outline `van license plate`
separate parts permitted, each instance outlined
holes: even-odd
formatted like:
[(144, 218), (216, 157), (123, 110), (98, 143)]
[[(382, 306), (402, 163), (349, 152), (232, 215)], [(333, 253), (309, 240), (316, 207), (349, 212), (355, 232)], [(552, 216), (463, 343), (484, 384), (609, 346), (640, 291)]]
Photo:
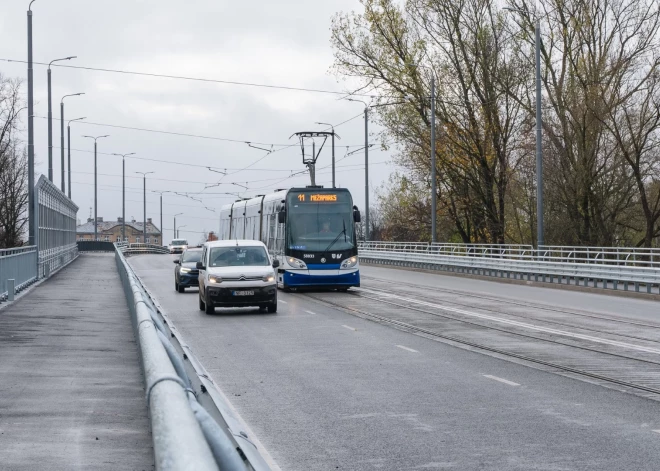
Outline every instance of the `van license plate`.
[(254, 291), (233, 291), (233, 295), (236, 296), (252, 296), (254, 295)]

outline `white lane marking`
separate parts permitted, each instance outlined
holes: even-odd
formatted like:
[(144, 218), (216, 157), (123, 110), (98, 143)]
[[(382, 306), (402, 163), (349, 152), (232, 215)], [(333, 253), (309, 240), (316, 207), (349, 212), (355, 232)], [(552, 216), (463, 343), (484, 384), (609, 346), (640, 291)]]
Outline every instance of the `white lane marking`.
[(277, 301), (284, 304), (289, 304), (285, 301), (281, 300)]
[(490, 375), (483, 375), (484, 377), (512, 386), (520, 386), (520, 384), (498, 377)]
[(342, 327), (343, 327), (350, 330), (355, 331), (357, 331), (357, 329), (349, 326), (347, 325), (342, 325)]
[(303, 311), (305, 312), (312, 315), (316, 315), (316, 313), (308, 310)]
[(418, 351), (408, 347), (406, 347), (402, 345), (396, 345), (396, 347), (400, 348), (407, 351), (415, 353), (419, 353)]
[(546, 327), (542, 327), (526, 323), (478, 313), (439, 304), (427, 302), (383, 292), (360, 288), (360, 291), (400, 300), (415, 304), (441, 309), (447, 311), (469, 316), (511, 325), (537, 331), (559, 335), (615, 346), (641, 351), (649, 353), (660, 354), (660, 350), (658, 349), (590, 336)]

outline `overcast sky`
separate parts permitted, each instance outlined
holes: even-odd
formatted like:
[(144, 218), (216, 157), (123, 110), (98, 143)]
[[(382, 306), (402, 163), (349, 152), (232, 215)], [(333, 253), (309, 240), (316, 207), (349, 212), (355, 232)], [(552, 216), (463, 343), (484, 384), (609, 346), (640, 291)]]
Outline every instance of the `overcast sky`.
[[(159, 195), (149, 190), (201, 193), (202, 203), (166, 192), (163, 198), (165, 241), (172, 239), (173, 214), (184, 213), (176, 219), (182, 236), (198, 241), (202, 231), (218, 230), (218, 212), (209, 212), (237, 198), (219, 193), (241, 191), (244, 197), (310, 183), (307, 174), (286, 179), (291, 173), (303, 170), (299, 145), (284, 150), (281, 145), (296, 143), (288, 138), (296, 131), (325, 129), (314, 122), (340, 123), (363, 112), (363, 104), (341, 100), (336, 95), (161, 78), (53, 67), (53, 116), (58, 119), (61, 96), (82, 91), (87, 95), (65, 99), (65, 120), (86, 116), (90, 122), (238, 140), (237, 144), (219, 140), (177, 136), (78, 123), (72, 123), (72, 197), (80, 207), (78, 216), (84, 223), (93, 205), (93, 141), (80, 136), (111, 134), (98, 142), (99, 202), (98, 215), (109, 221), (121, 216), (121, 158), (107, 154), (136, 152), (136, 157), (179, 163), (175, 164), (126, 158), (126, 217), (142, 220), (142, 177), (134, 172), (156, 172), (147, 177), (147, 215), (159, 225)], [(33, 5), (33, 47), (35, 63), (75, 55), (79, 58), (59, 64), (338, 91), (345, 89), (329, 71), (333, 59), (329, 41), (331, 17), (338, 11), (360, 10), (359, 0), (249, 0), (245, 1), (207, 0), (37, 0)], [(364, 156), (361, 152), (342, 159), (347, 151), (364, 146), (364, 121), (359, 117), (335, 129), (340, 137), (336, 149), (338, 186), (349, 188), (358, 207), (364, 207)], [(27, 60), (26, 11), (30, 0), (2, 0), (0, 59)], [(47, 67), (35, 64), (35, 134), (36, 174), (47, 174)], [(376, 189), (391, 173), (390, 154), (374, 147), (370, 152), (370, 183)], [(330, 139), (317, 164), (317, 184), (331, 185), (330, 154)], [(54, 182), (60, 186), (60, 122), (53, 120)], [(9, 77), (27, 78), (27, 65), (0, 60), (0, 72)], [(243, 141), (260, 142), (259, 147), (282, 149), (263, 158), (266, 152), (248, 147)], [(190, 164), (228, 170), (227, 177), (204, 168), (181, 165)], [(204, 189), (222, 179), (223, 185)], [(250, 187), (245, 190), (231, 182)], [(22, 121), (27, 130), (27, 114)]]

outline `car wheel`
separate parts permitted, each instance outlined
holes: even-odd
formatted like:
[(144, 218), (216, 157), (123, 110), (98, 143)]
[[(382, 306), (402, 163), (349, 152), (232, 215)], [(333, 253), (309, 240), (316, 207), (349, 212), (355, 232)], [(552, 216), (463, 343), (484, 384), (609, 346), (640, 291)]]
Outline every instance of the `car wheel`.
[(215, 312), (215, 308), (212, 302), (210, 300), (209, 302), (208, 296), (206, 296), (205, 303), (205, 310), (206, 314), (212, 314)]
[(203, 301), (202, 302), (201, 292), (200, 290), (199, 301), (199, 309), (200, 311), (204, 311), (205, 309), (205, 305)]
[(274, 303), (269, 305), (268, 304), (267, 311), (268, 309), (268, 313), (276, 313), (277, 311), (277, 302)]
[(184, 293), (185, 291), (185, 287), (180, 285), (177, 285), (177, 291), (180, 293)]
[(175, 278), (175, 290), (178, 291), (179, 291), (179, 286)]

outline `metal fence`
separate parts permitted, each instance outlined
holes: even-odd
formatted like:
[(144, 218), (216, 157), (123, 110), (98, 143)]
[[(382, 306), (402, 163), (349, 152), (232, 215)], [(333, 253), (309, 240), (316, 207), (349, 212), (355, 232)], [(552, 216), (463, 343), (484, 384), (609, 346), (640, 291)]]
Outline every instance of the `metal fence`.
[(0, 301), (12, 299), (14, 294), (21, 291), (32, 283), (37, 280), (37, 250), (36, 246), (28, 246), (19, 248), (5, 249), (0, 249)]
[(542, 246), (538, 249), (523, 245), (436, 244), (408, 242), (376, 242), (361, 243), (359, 247), (360, 259), (366, 262), (480, 275), (583, 286), (600, 287), (606, 289), (643, 291), (660, 295), (660, 249), (621, 248), (613, 247), (584, 247)]
[(76, 218), (79, 207), (42, 174), (35, 187), (35, 212), (37, 232), (35, 242), (39, 249), (38, 262), (38, 277), (48, 276), (52, 272), (66, 265), (78, 256), (78, 250), (76, 242)]

